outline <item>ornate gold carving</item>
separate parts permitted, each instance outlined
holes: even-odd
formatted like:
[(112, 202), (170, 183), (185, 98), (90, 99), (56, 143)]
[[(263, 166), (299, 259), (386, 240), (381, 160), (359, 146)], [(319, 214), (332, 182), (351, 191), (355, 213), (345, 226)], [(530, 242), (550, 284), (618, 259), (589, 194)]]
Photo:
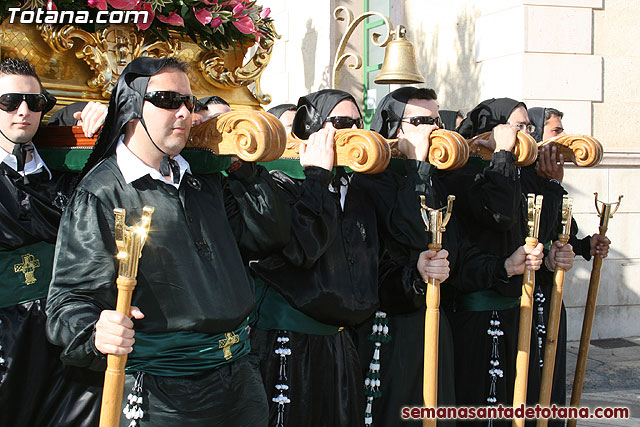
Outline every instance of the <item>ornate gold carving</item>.
[[(260, 81), (261, 75), (270, 61), (274, 44), (274, 40), (264, 38), (258, 43), (255, 53), (247, 63), (243, 65), (244, 53), (243, 49), (232, 52), (236, 63), (234, 64), (221, 52), (217, 50), (212, 50), (204, 54), (198, 63), (199, 68), (202, 72), (205, 80), (214, 86), (222, 89), (247, 86), (255, 82), (254, 95), (261, 103), (267, 104), (272, 101), (270, 95), (266, 95), (261, 92)], [(269, 23), (269, 27), (273, 32), (276, 39), (281, 37), (275, 33), (273, 23)]]
[(538, 144), (538, 148), (545, 146), (557, 147), (557, 154), (563, 154), (563, 158), (571, 161), (578, 166), (585, 167), (596, 166), (602, 161), (603, 155), (603, 148), (600, 142), (591, 136), (577, 135), (563, 135), (543, 141)]
[(279, 158), (285, 150), (286, 136), (284, 126), (272, 115), (266, 112), (248, 111), (235, 111), (222, 114), (192, 128), (190, 140), (186, 147), (206, 149), (220, 155), (235, 155), (246, 161), (270, 161)]
[(232, 358), (232, 354), (230, 348), (233, 345), (239, 343), (239, 336), (233, 332), (227, 332), (224, 339), (219, 340), (219, 349), (222, 349), (225, 360), (228, 360)]
[(41, 37), (56, 52), (61, 53), (75, 47), (74, 39), (78, 39), (83, 42), (75, 53), (76, 57), (85, 61), (95, 75), (86, 83), (90, 88), (99, 89), (103, 98), (108, 98), (119, 76), (126, 65), (135, 58), (141, 56), (162, 57), (177, 54), (180, 50), (180, 41), (176, 39), (171, 39), (167, 42), (146, 39), (143, 33), (137, 32), (133, 26), (121, 25), (111, 25), (95, 33), (90, 33), (72, 25), (54, 26), (47, 24), (40, 26)]
[(40, 260), (36, 259), (34, 255), (30, 254), (22, 255), (22, 263), (16, 264), (14, 266), (14, 273), (23, 273), (25, 278), (25, 284), (28, 286), (38, 281), (35, 277), (35, 269), (40, 267)]
[[(123, 68), (133, 59), (140, 56), (162, 57), (170, 55), (179, 57), (191, 65), (190, 79), (193, 92), (199, 96), (220, 95), (235, 108), (246, 109), (260, 109), (260, 104), (271, 103), (271, 97), (261, 92), (260, 78), (271, 57), (274, 41), (263, 38), (256, 46), (253, 55), (243, 64), (246, 50), (252, 46), (236, 46), (234, 50), (205, 51), (202, 46), (187, 37), (171, 32), (168, 42), (158, 40), (151, 32), (139, 32), (134, 25), (111, 25), (92, 34), (72, 25), (32, 25), (10, 24), (6, 21), (0, 25), (0, 51), (3, 58), (9, 57), (26, 58), (34, 65), (46, 88), (53, 91), (59, 101), (54, 110), (79, 100), (107, 100)], [(272, 26), (274, 37), (279, 38)]]

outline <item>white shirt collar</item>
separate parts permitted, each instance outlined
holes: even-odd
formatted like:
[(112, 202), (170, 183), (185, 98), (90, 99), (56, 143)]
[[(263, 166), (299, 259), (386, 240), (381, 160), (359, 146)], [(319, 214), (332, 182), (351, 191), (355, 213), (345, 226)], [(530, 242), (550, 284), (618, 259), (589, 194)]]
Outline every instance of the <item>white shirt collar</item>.
[[(37, 150), (34, 145), (34, 149), (32, 153), (32, 158), (29, 162), (24, 165), (24, 170), (18, 173), (23, 176), (29, 175), (41, 172), (43, 169), (47, 171), (49, 175), (49, 179), (51, 179), (52, 175), (50, 171), (39, 154)], [(16, 156), (11, 153), (8, 153), (4, 148), (0, 147), (0, 163), (4, 163), (6, 164), (15, 171), (17, 171), (17, 160)]]
[(170, 182), (157, 170), (147, 165), (132, 152), (123, 142), (124, 136), (121, 136), (116, 148), (116, 160), (119, 168), (127, 184), (139, 179), (147, 175), (154, 179), (173, 186), (178, 189), (185, 173), (190, 172), (190, 167), (187, 161), (179, 154), (172, 159), (176, 160), (180, 169), (180, 178), (178, 183), (173, 183), (172, 176)]

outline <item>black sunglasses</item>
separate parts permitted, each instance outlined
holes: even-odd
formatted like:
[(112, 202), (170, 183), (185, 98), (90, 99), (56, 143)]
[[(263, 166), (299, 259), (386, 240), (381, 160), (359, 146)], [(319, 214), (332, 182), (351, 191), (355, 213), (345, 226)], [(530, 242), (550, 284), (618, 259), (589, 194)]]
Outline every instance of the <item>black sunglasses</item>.
[(347, 116), (334, 116), (332, 117), (328, 117), (324, 122), (331, 122), (336, 129), (347, 129), (351, 128), (355, 125), (357, 128), (361, 129), (363, 125), (362, 119), (360, 118), (355, 119)]
[(414, 116), (412, 117), (408, 117), (401, 120), (402, 122), (409, 123), (415, 126), (422, 125), (420, 124), (434, 125), (434, 124), (441, 128), (444, 127), (440, 117), (435, 118), (428, 116)]
[(47, 99), (44, 94), (24, 93), (7, 93), (0, 96), (0, 107), (3, 111), (10, 112), (16, 110), (24, 100), (26, 102), (29, 109), (34, 112), (41, 112), (47, 107)]
[(145, 93), (144, 100), (148, 101), (155, 106), (159, 108), (171, 110), (178, 109), (184, 103), (185, 107), (191, 112), (193, 112), (197, 101), (196, 95), (183, 95), (177, 92), (171, 91), (155, 91), (151, 92)]

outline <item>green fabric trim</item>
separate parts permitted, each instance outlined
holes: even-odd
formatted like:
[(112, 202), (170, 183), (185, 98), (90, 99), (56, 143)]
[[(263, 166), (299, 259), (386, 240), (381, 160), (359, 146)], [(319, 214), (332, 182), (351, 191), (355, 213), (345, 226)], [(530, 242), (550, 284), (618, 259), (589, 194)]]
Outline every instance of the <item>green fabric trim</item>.
[[(12, 306), (46, 297), (51, 279), (55, 245), (44, 242), (40, 242), (11, 251), (0, 247), (0, 308)], [(37, 264), (37, 268), (27, 267), (27, 271), (32, 271), (34, 282), (27, 285), (25, 274), (21, 271), (16, 272), (16, 268), (22, 269), (24, 261), (25, 257)]]
[[(73, 172), (78, 173), (82, 170), (92, 151), (91, 148), (63, 149), (39, 148), (38, 151), (50, 169), (65, 172)], [(186, 148), (181, 154), (189, 163), (193, 173), (203, 174), (210, 173), (214, 173), (226, 170), (230, 165), (230, 156), (218, 156), (207, 150)]]
[(472, 164), (474, 163), (480, 165), (482, 168), (486, 168), (490, 166), (491, 162), (492, 161), (482, 159), (481, 157), (475, 156), (470, 156), (467, 162)]
[(335, 326), (321, 323), (291, 306), (282, 295), (272, 288), (266, 285), (260, 278), (254, 277), (256, 285), (256, 294), (258, 298), (255, 315), (256, 319), (256, 327), (263, 330), (288, 330), (307, 334), (318, 335), (333, 335), (339, 333), (339, 328)]
[(492, 290), (484, 290), (458, 296), (456, 299), (456, 311), (481, 311), (504, 310), (516, 307), (520, 305), (520, 297), (510, 297), (504, 296)]
[(189, 331), (182, 331), (162, 333), (135, 333), (135, 343), (127, 361), (126, 372), (131, 373), (140, 371), (154, 375), (169, 376), (195, 375), (241, 358), (250, 353), (250, 345), (248, 337), (248, 324), (246, 320), (232, 333), (238, 336), (238, 342), (230, 346), (231, 355), (230, 359), (225, 359), (223, 350), (220, 346), (220, 341), (226, 339), (225, 333), (213, 335)]
[[(300, 164), (300, 160), (296, 158), (281, 158), (268, 162), (259, 162), (258, 164), (264, 166), (267, 170), (272, 171), (276, 170), (280, 171), (284, 173), (291, 178), (296, 179), (305, 179), (304, 168)], [(345, 166), (345, 171), (349, 173), (353, 171), (349, 168)], [(335, 168), (333, 169), (334, 173), (335, 173)]]
[(38, 151), (44, 161), (50, 169), (65, 172), (74, 172), (79, 173), (86, 163), (92, 151), (92, 148), (64, 149), (56, 149), (38, 148)]

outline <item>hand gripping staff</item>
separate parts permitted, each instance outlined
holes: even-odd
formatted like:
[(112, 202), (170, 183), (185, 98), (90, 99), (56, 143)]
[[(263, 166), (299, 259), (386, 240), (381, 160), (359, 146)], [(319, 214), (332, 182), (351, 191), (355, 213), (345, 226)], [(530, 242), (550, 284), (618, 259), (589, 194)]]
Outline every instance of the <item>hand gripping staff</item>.
[[(539, 398), (539, 403), (541, 407), (549, 407), (552, 389), (558, 333), (561, 314), (563, 286), (565, 272), (563, 269), (556, 266), (553, 278), (553, 285), (550, 304), (549, 318), (545, 346), (544, 361), (542, 373), (541, 388)], [(561, 225), (562, 223), (562, 230), (557, 239), (566, 245), (569, 240), (572, 220), (572, 210), (573, 198), (564, 195), (563, 197)], [(548, 419), (544, 418), (537, 419), (537, 427), (546, 427), (548, 424)]]
[[(593, 261), (582, 329), (579, 350), (574, 379), (570, 404), (573, 407), (579, 407), (580, 403), (588, 355), (591, 334), (595, 313), (602, 263), (602, 258), (595, 254)], [(598, 201), (598, 193), (595, 193), (595, 200), (596, 210), (600, 217), (599, 234), (605, 236), (608, 226), (609, 220), (618, 209), (623, 196), (621, 195), (616, 203), (606, 203)], [(575, 427), (577, 424), (577, 419), (569, 419), (566, 427)], [(601, 207), (597, 204), (601, 202)]]
[[(516, 408), (526, 403), (531, 331), (533, 303), (533, 292), (535, 285), (535, 271), (530, 270), (525, 268), (523, 279), (522, 292), (520, 303), (520, 316), (518, 340), (518, 348), (516, 362), (516, 376), (514, 388), (513, 407)], [(537, 246), (539, 230), (540, 216), (542, 208), (543, 196), (532, 194), (528, 194), (528, 222), (529, 234), (524, 243), (532, 248)], [(512, 423), (513, 427), (524, 427), (524, 418), (514, 418)]]
[[(441, 280), (430, 278), (427, 285), (426, 296), (424, 352), (423, 395), (425, 407), (437, 408), (438, 362), (439, 329), (440, 281)], [(442, 249), (442, 234), (451, 217), (453, 203), (455, 196), (449, 194), (446, 208), (432, 209), (427, 206), (425, 196), (420, 196), (421, 202), (421, 213), (427, 231), (431, 233), (431, 242), (427, 245), (430, 250), (438, 251)], [(436, 427), (436, 418), (424, 419), (423, 426)]]
[[(134, 226), (126, 226), (125, 221), (126, 210), (119, 208), (114, 209), (115, 219), (115, 239), (118, 251), (117, 258), (119, 262), (119, 269), (116, 283), (118, 289), (116, 311), (129, 316), (132, 294), (136, 284), (136, 279), (141, 252), (148, 236), (152, 216), (154, 207), (145, 206), (139, 223)], [(119, 427), (125, 376), (125, 367), (127, 360), (127, 355), (107, 355), (107, 366), (105, 377), (99, 427)]]

